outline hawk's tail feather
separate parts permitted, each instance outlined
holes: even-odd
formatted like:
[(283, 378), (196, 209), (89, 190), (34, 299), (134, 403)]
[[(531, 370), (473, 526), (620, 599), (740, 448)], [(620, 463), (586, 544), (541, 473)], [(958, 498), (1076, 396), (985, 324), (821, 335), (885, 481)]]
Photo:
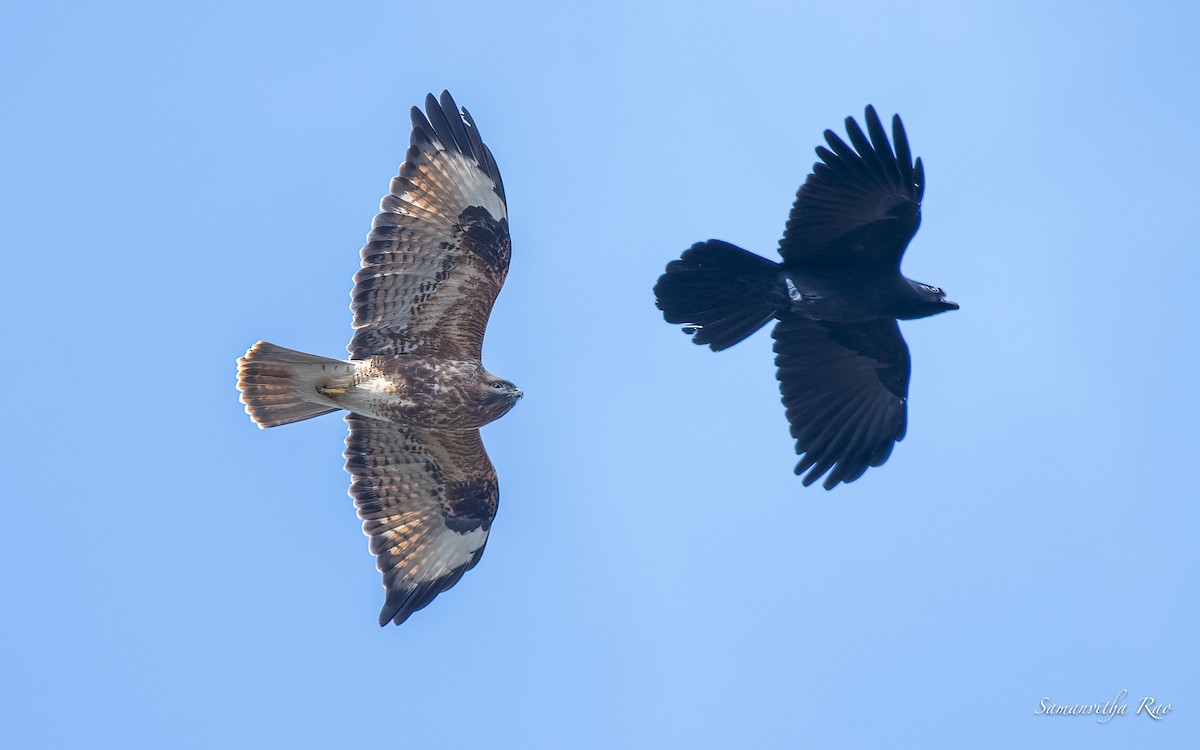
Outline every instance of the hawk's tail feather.
[(318, 388), (348, 382), (356, 366), (344, 361), (309, 354), (277, 346), (260, 340), (238, 360), (238, 388), (247, 413), (261, 429), (301, 421), (339, 410)]
[(779, 265), (734, 245), (716, 239), (694, 245), (669, 264), (654, 288), (658, 306), (668, 323), (685, 324), (684, 332), (693, 334), (693, 342), (718, 351), (732, 346), (755, 332), (774, 317), (781, 300), (777, 294)]

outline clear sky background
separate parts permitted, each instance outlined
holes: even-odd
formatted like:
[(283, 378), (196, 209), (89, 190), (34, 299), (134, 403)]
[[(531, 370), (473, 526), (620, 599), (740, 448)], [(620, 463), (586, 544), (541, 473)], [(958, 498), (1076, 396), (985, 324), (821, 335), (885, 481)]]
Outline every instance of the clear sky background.
[[(0, 199), (6, 412), (0, 554), (5, 615), (0, 620), (0, 743), (7, 747), (436, 747), (441, 748), (1194, 747), (1200, 730), (1197, 588), (1197, 324), (1200, 14), (1194, 3), (717, 3), (47, 3), (6, 5), (0, 25)], [(342, 420), (332, 416), (267, 432), (253, 428), (236, 396), (233, 361), (256, 339), (339, 357), (350, 335), (348, 292), (369, 223), (408, 145), (409, 107), (445, 87), (472, 111), (505, 176), (514, 247), (511, 271), (489, 326), (484, 362), (528, 393), (516, 410), (483, 431), (501, 481), (501, 508), (481, 565), (399, 629), (375, 625), (384, 594), (345, 488)], [(765, 331), (720, 355), (692, 345), (655, 310), (651, 288), (665, 264), (693, 242), (715, 236), (772, 256), (796, 189), (810, 170), (821, 134), (868, 105), (901, 114), (928, 175), (923, 225), (904, 260), (908, 276), (944, 287), (962, 311), (902, 325), (913, 355), (909, 433), (886, 465), (833, 492), (800, 486)], [(1091, 717), (1035, 716), (1040, 703), (1103, 703), (1127, 689), (1128, 714), (1101, 725)], [(1176, 707), (1162, 722), (1133, 714), (1144, 695)]]

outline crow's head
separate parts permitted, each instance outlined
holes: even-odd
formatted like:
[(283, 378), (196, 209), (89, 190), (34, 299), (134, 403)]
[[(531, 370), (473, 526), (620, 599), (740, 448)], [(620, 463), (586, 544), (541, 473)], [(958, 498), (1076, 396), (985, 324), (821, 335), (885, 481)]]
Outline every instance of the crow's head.
[(910, 281), (909, 283), (914, 293), (909, 305), (906, 306), (906, 314), (902, 316), (905, 320), (924, 317), (952, 310), (958, 310), (960, 305), (947, 299), (945, 293), (941, 288), (919, 282)]

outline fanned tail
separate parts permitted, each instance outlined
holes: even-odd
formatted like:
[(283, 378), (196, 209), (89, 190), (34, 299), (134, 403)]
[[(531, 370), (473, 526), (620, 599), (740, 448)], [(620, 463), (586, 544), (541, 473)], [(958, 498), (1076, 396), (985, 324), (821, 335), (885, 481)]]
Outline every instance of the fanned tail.
[(718, 351), (736, 344), (756, 331), (775, 316), (780, 300), (777, 295), (779, 264), (719, 239), (694, 244), (677, 260), (670, 262), (654, 288), (658, 306), (667, 322), (685, 325), (683, 332), (693, 334), (692, 342)]
[(238, 360), (238, 388), (247, 413), (261, 429), (301, 421), (335, 411), (339, 409), (317, 389), (323, 386), (347, 385), (355, 370), (355, 365), (348, 362), (309, 354), (277, 346), (260, 340)]

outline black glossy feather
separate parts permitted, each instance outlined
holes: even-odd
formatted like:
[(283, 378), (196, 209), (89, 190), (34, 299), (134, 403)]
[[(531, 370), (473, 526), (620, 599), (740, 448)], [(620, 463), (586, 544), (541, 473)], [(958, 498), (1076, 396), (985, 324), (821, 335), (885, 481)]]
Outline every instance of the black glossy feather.
[[(852, 117), (845, 120), (849, 144), (830, 129), (823, 134), (829, 148), (818, 146), (815, 151), (821, 160), (798, 192), (779, 249), (786, 263), (869, 263), (884, 262), (898, 266), (903, 253), (919, 225), (923, 173), (912, 171), (907, 137), (894, 153), (878, 116), (872, 107), (867, 107), (866, 118), (870, 138)], [(846, 253), (847, 247), (862, 247), (861, 254)], [(907, 203), (912, 208), (900, 210)]]
[(910, 151), (906, 133), (899, 115), (894, 115), (892, 120), (896, 160), (900, 173), (899, 177), (902, 184), (913, 184), (913, 177), (912, 155)]
[(879, 465), (875, 458), (904, 436), (906, 425), (906, 403), (910, 363), (908, 349), (894, 320), (847, 324), (835, 324), (785, 316), (773, 330), (778, 378), (787, 415), (800, 459), (795, 472), (808, 472), (803, 481), (807, 487), (832, 467), (838, 467), (823, 484), (828, 489), (851, 476), (860, 476), (867, 466)]

